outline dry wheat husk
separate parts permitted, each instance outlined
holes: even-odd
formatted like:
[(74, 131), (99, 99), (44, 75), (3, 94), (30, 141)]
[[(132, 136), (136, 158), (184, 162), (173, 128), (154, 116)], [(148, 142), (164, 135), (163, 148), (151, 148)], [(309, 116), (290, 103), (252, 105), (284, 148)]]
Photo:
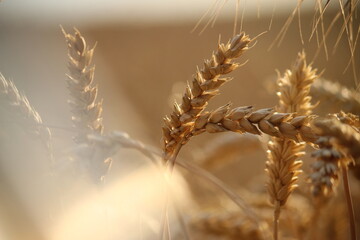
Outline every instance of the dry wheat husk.
[(188, 86), (180, 104), (175, 103), (173, 112), (164, 118), (165, 125), (163, 128), (163, 146), (166, 161), (173, 155), (177, 148), (183, 144), (188, 140), (189, 133), (191, 133), (194, 127), (194, 123), (198, 118), (205, 108), (209, 100), (218, 94), (218, 88), (231, 79), (227, 78), (221, 78), (220, 76), (227, 74), (239, 67), (239, 64), (233, 62), (234, 59), (239, 57), (246, 51), (251, 40), (244, 32), (235, 36), (226, 44), (219, 44), (217, 49), (212, 55), (211, 59), (205, 60), (203, 68), (198, 69), (192, 81)]
[(52, 161), (52, 151), (51, 136), (51, 132), (49, 128), (43, 125), (42, 119), (40, 115), (30, 103), (26, 96), (19, 92), (13, 81), (7, 80), (0, 72), (0, 97), (2, 106), (6, 107), (12, 113), (16, 116), (16, 120), (29, 132), (37, 136), (41, 139), (48, 151)]

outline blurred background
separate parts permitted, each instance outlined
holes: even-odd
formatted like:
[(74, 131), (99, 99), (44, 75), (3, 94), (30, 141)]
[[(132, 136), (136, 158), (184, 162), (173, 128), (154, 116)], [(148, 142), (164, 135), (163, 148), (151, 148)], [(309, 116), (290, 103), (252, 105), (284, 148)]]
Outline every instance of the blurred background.
[[(1, 185), (0, 210), (0, 238), (13, 240), (52, 239), (141, 239), (135, 226), (143, 216), (149, 225), (145, 228), (154, 235), (158, 228), (161, 200), (159, 196), (161, 189), (150, 190), (143, 196), (143, 189), (159, 184), (159, 179), (154, 179), (147, 160), (139, 154), (130, 150), (122, 150), (116, 155), (104, 186), (89, 180), (86, 174), (79, 174), (67, 157), (74, 147), (72, 142), (71, 115), (67, 100), (69, 96), (66, 88), (67, 58), (67, 48), (60, 26), (70, 33), (73, 27), (77, 27), (91, 46), (97, 43), (93, 62), (96, 66), (95, 81), (99, 88), (99, 98), (103, 100), (105, 133), (115, 130), (127, 132), (131, 136), (155, 147), (160, 146), (162, 117), (171, 112), (174, 100), (180, 97), (195, 71), (216, 47), (219, 39), (224, 43), (234, 34), (234, 24), (238, 33), (240, 28), (252, 37), (265, 33), (259, 37), (256, 44), (238, 61), (247, 63), (233, 74), (234, 80), (223, 87), (220, 95), (211, 102), (209, 109), (215, 108), (230, 101), (236, 106), (252, 105), (256, 108), (272, 107), (277, 103), (275, 82), (277, 75), (276, 70), (282, 73), (292, 65), (299, 51), (305, 50), (309, 62), (322, 73), (324, 78), (339, 82), (351, 88), (356, 86), (352, 69), (345, 70), (351, 55), (345, 33), (335, 51), (334, 46), (342, 26), (342, 21), (337, 22), (328, 36), (329, 59), (322, 50), (314, 59), (319, 44), (315, 36), (310, 40), (313, 21), (315, 1), (304, 1), (301, 10), (301, 23), (296, 14), (280, 46), (276, 44), (270, 49), (282, 27), (297, 5), (297, 1), (277, 0), (240, 1), (232, 0), (217, 1), (203, 0), (136, 0), (110, 0), (18, 1), (3, 0), (0, 4), (0, 72), (8, 79), (13, 80), (20, 91), (25, 93), (31, 103), (41, 115), (44, 123), (52, 130), (55, 158), (61, 163), (59, 167), (62, 177), (47, 171), (46, 157), (41, 145), (21, 130), (14, 119), (5, 111), (1, 110), (3, 126), (0, 136), (0, 181)], [(248, 183), (254, 178), (263, 175), (266, 157), (265, 151), (255, 151), (243, 155), (231, 155), (227, 164), (208, 169), (235, 189)], [(205, 135), (195, 139), (183, 149), (182, 157), (200, 164), (218, 136)], [(332, 1), (324, 16), (324, 23), (327, 27), (338, 11), (338, 6)], [(190, 199), (190, 191), (182, 177), (178, 175), (179, 198)], [(147, 216), (136, 215), (128, 209), (137, 209), (137, 205), (132, 203), (131, 196), (137, 199), (136, 203), (146, 208)], [(147, 206), (147, 197), (155, 203), (151, 206)], [(122, 229), (134, 229), (125, 236)], [(353, 56), (359, 61), (359, 50)], [(302, 43), (299, 27), (303, 37)]]

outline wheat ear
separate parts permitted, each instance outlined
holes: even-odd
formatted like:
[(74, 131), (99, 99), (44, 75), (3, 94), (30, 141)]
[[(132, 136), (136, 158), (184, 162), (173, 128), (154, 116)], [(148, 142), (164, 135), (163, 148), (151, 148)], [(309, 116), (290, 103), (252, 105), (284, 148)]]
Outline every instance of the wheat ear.
[(96, 133), (101, 134), (103, 130), (102, 117), (101, 115), (102, 111), (102, 100), (97, 102), (97, 97), (98, 87), (93, 85), (95, 68), (92, 64), (92, 60), (95, 47), (90, 48), (81, 34), (76, 28), (74, 35), (66, 33), (64, 29), (62, 29), (64, 35), (67, 43), (69, 60), (68, 66), (69, 72), (67, 82), (71, 97), (69, 101), (73, 115), (72, 119), (74, 126), (77, 130), (77, 135), (74, 140), (78, 143), (82, 143), (87, 142), (87, 135)]
[[(268, 144), (268, 160), (266, 163), (266, 170), (269, 175), (269, 179), (267, 185), (271, 203), (275, 206), (274, 215), (274, 239), (278, 240), (278, 224), (280, 213), (280, 209), (286, 202), (288, 198), (297, 186), (296, 182), (301, 171), (302, 161), (297, 158), (304, 156), (305, 143), (298, 143), (288, 139), (274, 137)], [(304, 51), (299, 53), (296, 61), (291, 70), (287, 70), (282, 78), (278, 79), (279, 93), (278, 91), (279, 103), (276, 110), (280, 112), (289, 113), (295, 113), (301, 115), (309, 115), (314, 106), (310, 104), (311, 98), (309, 95), (311, 85), (317, 77), (316, 70), (312, 69), (311, 65), (307, 65)]]
[(320, 129), (320, 135), (327, 136), (329, 140), (329, 145), (333, 146), (334, 149), (338, 149), (342, 153), (344, 153), (345, 157), (338, 159), (337, 164), (339, 168), (341, 167), (343, 179), (343, 183), (349, 216), (350, 234), (352, 240), (356, 240), (356, 228), (354, 212), (349, 182), (348, 181), (348, 165), (355, 159), (357, 160), (357, 164), (359, 164), (360, 148), (360, 135), (357, 129), (355, 130), (352, 126), (342, 123), (338, 120), (334, 119), (328, 119), (321, 121), (317, 121), (313, 124)]
[(343, 150), (346, 154), (351, 156), (355, 160), (357, 164), (359, 164), (360, 152), (360, 133), (353, 127), (347, 124), (342, 123), (338, 120), (334, 119), (327, 119), (322, 121), (315, 121), (314, 124), (316, 127), (320, 129), (320, 134), (324, 136), (329, 136), (332, 143), (337, 147)]
[(52, 152), (51, 136), (51, 132), (49, 128), (43, 125), (42, 119), (40, 115), (30, 103), (25, 95), (20, 92), (12, 81), (8, 80), (0, 73), (0, 88), (1, 100), (2, 104), (8, 108), (12, 112), (17, 115), (19, 120), (21, 121), (21, 125), (29, 132), (34, 134), (40, 138), (44, 144), (50, 156), (50, 160), (53, 161)]
[(360, 125), (360, 119), (358, 115), (355, 115), (351, 113), (346, 113), (342, 111), (334, 115), (340, 122), (350, 126), (354, 128), (354, 130), (358, 131), (359, 133)]
[(335, 103), (339, 105), (343, 110), (347, 112), (351, 112), (356, 114), (360, 114), (360, 94), (355, 90), (347, 88), (339, 83), (330, 81), (322, 78), (315, 81), (311, 90), (312, 95)]
[[(76, 28), (74, 34), (69, 34), (62, 28), (63, 33), (67, 42), (69, 62), (68, 67), (69, 71), (67, 83), (71, 98), (69, 102), (73, 116), (72, 117), (73, 125), (76, 130), (76, 135), (73, 140), (78, 144), (86, 144), (91, 148), (92, 142), (89, 140), (88, 135), (102, 135), (103, 131), (102, 116), (102, 100), (97, 102), (97, 97), (98, 87), (93, 85), (95, 68), (92, 64), (92, 60), (95, 46), (91, 48), (88, 46), (84, 38)], [(95, 153), (82, 160), (89, 161), (96, 166), (89, 166), (92, 167), (96, 167), (94, 172), (93, 169), (88, 169), (96, 180), (102, 179), (110, 167), (111, 165), (111, 159), (104, 159), (102, 154), (95, 154)]]
[[(174, 110), (169, 116), (164, 117), (165, 126), (162, 128), (163, 132), (162, 136), (163, 154), (164, 161), (168, 164), (168, 169), (170, 173), (175, 165), (176, 158), (181, 148), (189, 138), (191, 132), (194, 127), (194, 123), (198, 117), (204, 110), (209, 100), (218, 94), (218, 88), (231, 79), (227, 78), (220, 78), (220, 76), (230, 73), (240, 65), (232, 61), (241, 55), (246, 51), (251, 40), (244, 32), (235, 36), (226, 44), (219, 44), (217, 49), (212, 55), (211, 59), (205, 60), (203, 69), (197, 70), (191, 85), (187, 86), (181, 105), (174, 103)], [(166, 216), (168, 201), (168, 194), (167, 192), (162, 215), (162, 229), (165, 229), (166, 223), (165, 215)], [(159, 239), (163, 239), (164, 234), (161, 230)]]
[(163, 137), (164, 157), (167, 162), (186, 141), (189, 133), (193, 130), (195, 121), (203, 111), (208, 103), (209, 100), (218, 94), (219, 87), (231, 79), (227, 78), (221, 78), (220, 76), (229, 73), (237, 68), (239, 64), (233, 62), (234, 59), (242, 55), (244, 51), (246, 51), (251, 40), (246, 34), (242, 33), (232, 38), (227, 44), (219, 44), (217, 49), (212, 55), (211, 59), (205, 60), (203, 68), (198, 70), (197, 71), (191, 84), (189, 84), (180, 104), (175, 103), (174, 110), (170, 115), (170, 117), (166, 116), (164, 119), (165, 125), (163, 128)]
[(319, 202), (323, 202), (331, 193), (333, 193), (337, 185), (340, 171), (340, 163), (344, 156), (341, 152), (334, 148), (330, 142), (330, 137), (320, 137), (317, 142), (319, 149), (312, 153), (312, 157), (316, 158), (316, 160), (311, 166), (312, 172), (309, 177), (311, 184), (311, 189), (313, 196), (317, 198)]
[[(320, 130), (321, 137), (316, 142), (319, 148), (319, 149), (313, 152), (311, 156), (317, 159), (311, 166), (312, 172), (309, 177), (311, 184), (312, 193), (318, 202), (323, 202), (335, 191), (337, 184), (342, 164), (348, 165), (349, 159), (345, 156), (349, 154), (345, 151), (346, 147), (340, 145), (340, 152), (334, 144), (335, 139), (331, 139), (331, 136), (325, 133), (330, 133), (326, 129), (332, 125), (339, 125), (337, 119), (346, 126), (350, 126), (356, 133), (356, 129), (359, 125), (359, 117), (348, 113), (341, 112), (335, 115), (330, 115), (330, 119), (315, 122), (314, 125), (326, 131)], [(341, 136), (338, 131), (335, 136)], [(351, 145), (349, 147), (353, 149), (357, 148)], [(351, 133), (347, 130), (347, 134)]]
[(251, 106), (247, 106), (230, 109), (229, 104), (223, 106), (212, 112), (205, 112), (199, 116), (199, 118), (195, 121), (195, 125), (193, 131), (189, 133), (188, 138), (205, 132), (212, 133), (216, 133), (230, 131), (242, 134), (247, 133), (258, 135), (265, 134), (272, 136), (290, 139), (298, 142), (302, 140), (307, 142), (314, 143), (318, 137), (310, 124), (315, 116), (294, 116), (293, 114), (285, 113), (276, 113), (272, 108), (260, 109), (255, 111)]

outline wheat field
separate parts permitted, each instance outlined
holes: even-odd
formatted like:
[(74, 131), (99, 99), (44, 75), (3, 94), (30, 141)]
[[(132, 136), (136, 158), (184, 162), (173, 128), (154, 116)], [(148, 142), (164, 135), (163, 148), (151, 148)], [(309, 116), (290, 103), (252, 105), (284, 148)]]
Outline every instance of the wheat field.
[[(250, 10), (243, 1), (216, 0), (207, 12), (192, 21), (143, 24), (106, 24), (78, 26), (74, 23), (41, 27), (21, 22), (12, 22), (0, 17), (0, 108), (3, 126), (0, 137), (0, 187), (2, 195), (0, 199), (0, 240), (52, 240), (223, 239), (326, 240), (358, 239), (360, 232), (360, 121), (359, 66), (360, 56), (357, 44), (360, 27), (358, 1), (297, 1), (287, 10), (275, 7), (264, 14), (261, 8)], [(6, 12), (6, 2), (1, 2), (0, 7)], [(231, 11), (221, 10), (224, 3)]]

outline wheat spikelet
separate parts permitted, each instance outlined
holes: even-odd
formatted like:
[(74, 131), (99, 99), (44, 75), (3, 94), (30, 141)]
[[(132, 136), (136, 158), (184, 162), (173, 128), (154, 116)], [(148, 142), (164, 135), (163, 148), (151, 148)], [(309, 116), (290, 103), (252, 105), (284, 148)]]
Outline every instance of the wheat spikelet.
[(240, 133), (248, 133), (257, 135), (261, 135), (263, 133), (272, 136), (281, 137), (298, 141), (302, 140), (308, 142), (316, 142), (317, 136), (309, 124), (313, 116), (299, 116), (295, 117), (291, 114), (285, 113), (276, 113), (270, 108), (254, 111), (251, 106), (239, 107), (230, 110), (228, 104), (212, 112), (206, 112), (200, 115), (198, 119), (195, 122), (195, 127), (189, 136), (198, 135), (205, 132), (214, 133), (230, 131)]
[[(297, 186), (296, 182), (301, 171), (302, 161), (297, 158), (304, 156), (305, 143), (297, 143), (289, 139), (277, 138), (273, 138), (268, 145), (268, 160), (266, 163), (266, 170), (269, 175), (267, 186), (270, 197), (270, 202), (275, 206), (274, 215), (274, 238), (277, 239), (277, 226), (280, 213), (280, 209), (286, 202), (288, 198)], [(292, 69), (286, 71), (283, 77), (278, 80), (279, 92), (278, 91), (279, 103), (277, 107), (277, 111), (288, 113), (296, 112), (296, 114), (309, 115), (314, 106), (310, 104), (311, 98), (309, 95), (311, 85), (317, 77), (316, 72), (311, 66), (306, 64), (305, 52), (298, 54), (297, 59)]]
[(220, 78), (220, 76), (229, 73), (237, 68), (239, 65), (233, 62), (234, 59), (240, 56), (248, 49), (248, 45), (251, 41), (249, 37), (243, 33), (242, 33), (232, 38), (227, 44), (219, 44), (218, 49), (212, 54), (212, 58), (208, 60), (205, 60), (203, 68), (197, 71), (191, 84), (188, 86), (180, 104), (175, 103), (174, 109), (169, 118), (167, 115), (164, 119), (165, 125), (163, 128), (163, 142), (165, 157), (166, 160), (172, 156), (177, 146), (184, 144), (193, 128), (195, 121), (203, 111), (209, 100), (218, 94), (219, 87), (231, 79), (227, 78)]
[(314, 83), (311, 92), (313, 95), (324, 100), (333, 102), (337, 104), (344, 111), (353, 113), (360, 114), (360, 94), (355, 90), (347, 88), (339, 83), (330, 81), (325, 79), (317, 79)]
[(95, 150), (96, 146), (94, 146), (92, 141), (89, 141), (89, 135), (102, 135), (103, 130), (102, 117), (102, 100), (97, 102), (97, 97), (98, 87), (93, 85), (95, 67), (91, 65), (95, 46), (92, 48), (89, 47), (79, 31), (76, 28), (74, 35), (66, 33), (64, 29), (62, 29), (64, 35), (67, 43), (69, 60), (68, 68), (69, 72), (67, 82), (71, 98), (69, 102), (73, 116), (72, 117), (73, 125), (76, 130), (76, 135), (73, 140), (78, 144), (83, 145), (88, 145), (89, 151), (91, 154), (87, 156), (82, 156), (81, 163), (95, 180), (96, 181), (100, 179), (102, 180), (111, 165), (111, 158), (104, 159), (104, 153)]
[(48, 150), (52, 159), (51, 140), (51, 132), (49, 128), (44, 126), (40, 115), (29, 102), (26, 96), (20, 93), (15, 85), (12, 81), (8, 80), (0, 73), (0, 87), (1, 101), (3, 106), (5, 106), (12, 112), (18, 116), (18, 120), (20, 120), (21, 125), (29, 132), (34, 134), (40, 138)]

